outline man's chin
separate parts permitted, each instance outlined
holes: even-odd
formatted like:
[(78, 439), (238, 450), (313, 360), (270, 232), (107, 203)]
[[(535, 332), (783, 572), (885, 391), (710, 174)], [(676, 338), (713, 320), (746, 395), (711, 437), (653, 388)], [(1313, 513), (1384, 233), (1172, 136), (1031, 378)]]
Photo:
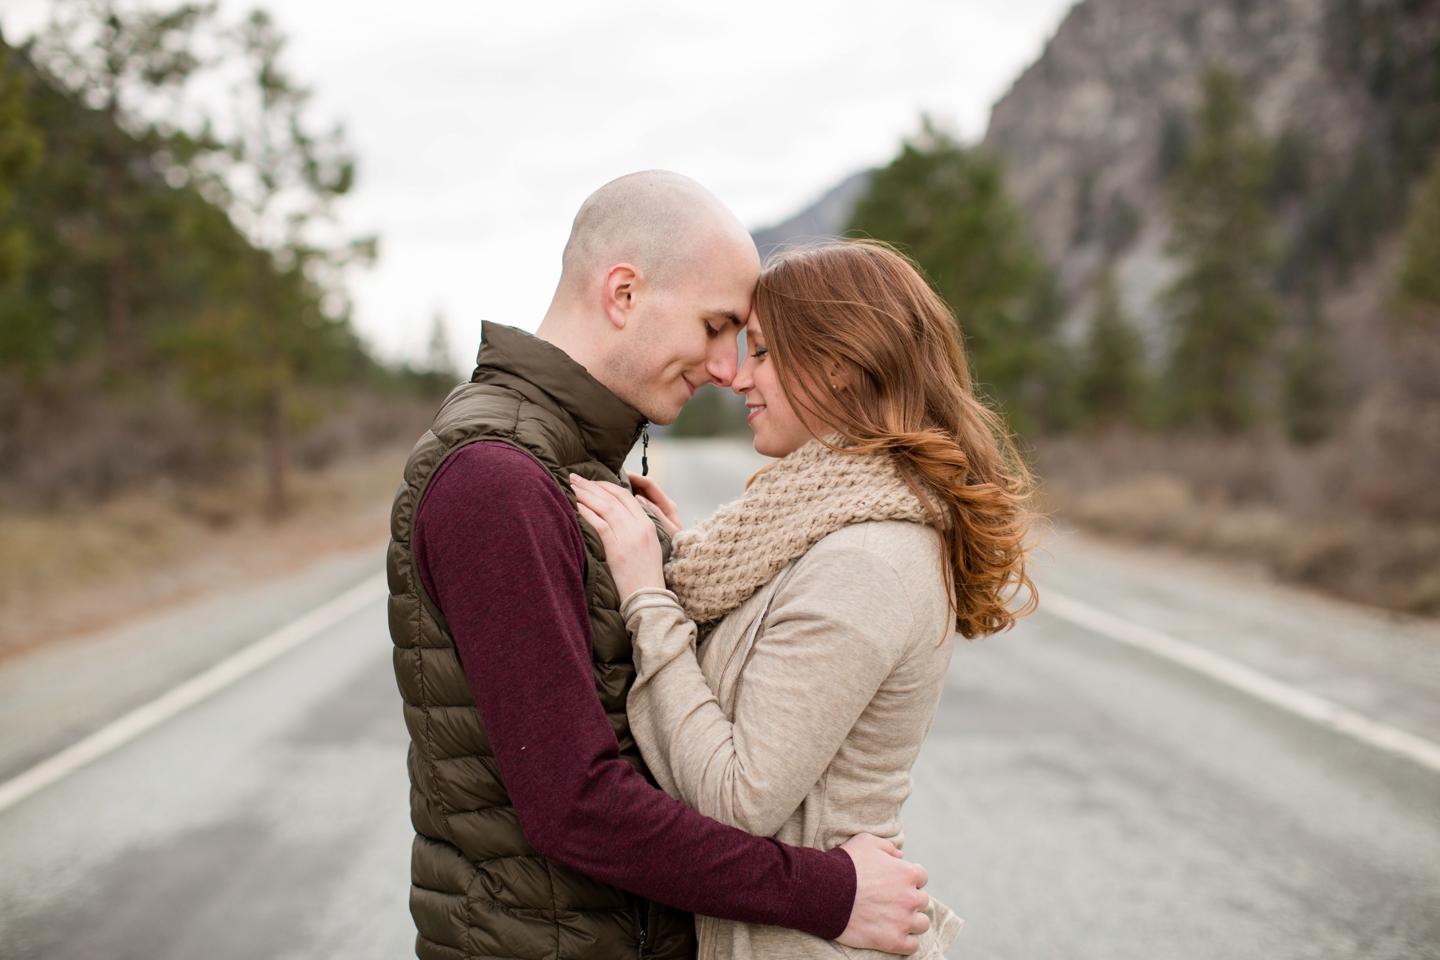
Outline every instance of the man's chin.
[(683, 407), (683, 405), (669, 409), (650, 411), (641, 411), (652, 424), (662, 426), (668, 425), (674, 422), (678, 417)]
[(689, 386), (688, 382), (682, 382), (678, 388), (660, 389), (643, 398), (643, 402), (630, 401), (653, 425), (669, 425), (678, 418), (685, 404), (698, 392)]

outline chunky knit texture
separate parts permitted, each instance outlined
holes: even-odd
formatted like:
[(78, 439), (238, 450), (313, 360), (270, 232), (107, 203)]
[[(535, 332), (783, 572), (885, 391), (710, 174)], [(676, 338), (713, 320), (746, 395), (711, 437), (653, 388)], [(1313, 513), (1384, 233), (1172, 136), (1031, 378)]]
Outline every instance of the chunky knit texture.
[(671, 561), (665, 567), (666, 581), (690, 618), (698, 623), (714, 622), (743, 603), (793, 559), (801, 556), (827, 535), (858, 522), (893, 520), (928, 522), (929, 516), (919, 499), (900, 476), (892, 461), (883, 455), (838, 452), (816, 439), (775, 463), (755, 478), (743, 497), (723, 507), (693, 530), (676, 534)]

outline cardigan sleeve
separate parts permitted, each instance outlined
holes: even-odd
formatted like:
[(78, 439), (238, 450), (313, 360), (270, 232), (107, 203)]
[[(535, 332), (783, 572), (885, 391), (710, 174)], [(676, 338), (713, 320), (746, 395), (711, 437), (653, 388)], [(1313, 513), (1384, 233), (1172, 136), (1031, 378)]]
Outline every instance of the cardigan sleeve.
[(761, 836), (772, 836), (782, 827), (824, 773), (854, 725), (912, 642), (912, 617), (904, 585), (887, 561), (859, 547), (830, 548), (823, 540), (804, 557), (776, 593), (761, 632), (749, 654), (729, 718), (704, 677), (695, 653), (695, 628), (669, 591), (641, 590), (629, 597), (622, 609), (634, 639), (637, 678), (627, 703), (632, 730), (659, 785), (703, 814)]

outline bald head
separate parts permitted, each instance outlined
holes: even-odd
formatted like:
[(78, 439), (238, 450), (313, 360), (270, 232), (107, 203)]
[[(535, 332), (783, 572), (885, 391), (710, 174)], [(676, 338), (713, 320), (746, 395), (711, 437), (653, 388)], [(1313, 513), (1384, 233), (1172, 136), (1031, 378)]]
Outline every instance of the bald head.
[(590, 284), (599, 273), (615, 263), (632, 263), (651, 285), (665, 286), (691, 269), (701, 269), (708, 248), (718, 242), (750, 242), (748, 232), (718, 198), (694, 180), (672, 171), (652, 170), (630, 174), (605, 184), (585, 200), (576, 216), (563, 255), (561, 288), (578, 293)]
[(670, 423), (697, 388), (709, 382), (728, 386), (737, 368), (736, 336), (748, 318), (761, 264), (753, 241), (738, 219), (711, 193), (691, 179), (668, 171), (645, 171), (614, 180), (590, 195), (577, 214), (564, 253), (561, 281), (536, 335), (560, 347), (610, 390), (655, 423)]

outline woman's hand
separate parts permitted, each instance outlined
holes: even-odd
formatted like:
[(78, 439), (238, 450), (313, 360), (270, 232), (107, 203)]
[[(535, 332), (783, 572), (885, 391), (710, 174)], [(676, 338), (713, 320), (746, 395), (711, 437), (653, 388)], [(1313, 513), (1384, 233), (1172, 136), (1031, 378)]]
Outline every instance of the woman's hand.
[(606, 559), (622, 601), (637, 590), (649, 587), (665, 588), (662, 564), (662, 553), (654, 522), (634, 496), (617, 485), (606, 482), (594, 482), (571, 473), (569, 480), (577, 498), (579, 512), (599, 533), (606, 552)]
[(630, 472), (628, 476), (638, 501), (653, 508), (657, 516), (668, 533), (673, 536), (683, 527), (677, 506), (653, 480)]

